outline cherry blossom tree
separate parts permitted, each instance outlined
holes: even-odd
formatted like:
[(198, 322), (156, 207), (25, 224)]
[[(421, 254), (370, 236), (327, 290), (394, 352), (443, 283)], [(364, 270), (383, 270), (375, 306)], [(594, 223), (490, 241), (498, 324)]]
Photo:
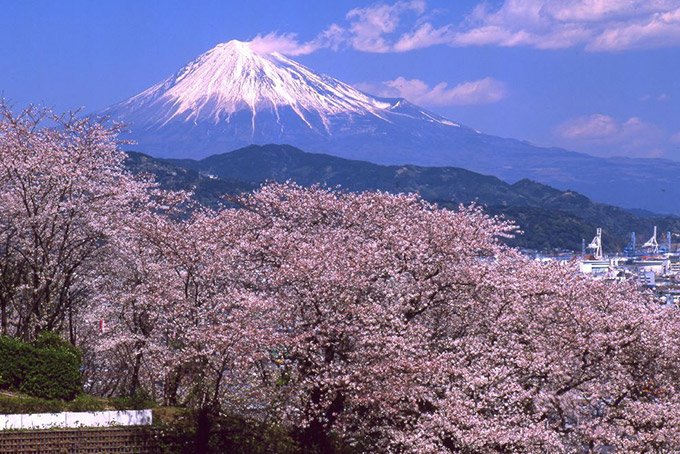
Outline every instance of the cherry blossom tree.
[[(230, 215), (227, 223), (218, 212), (207, 209), (197, 209), (188, 214), (180, 215), (161, 209), (148, 211), (130, 222), (109, 245), (110, 259), (102, 264), (100, 278), (95, 285), (97, 297), (92, 300), (90, 319), (106, 319), (106, 331), (100, 335), (98, 353), (107, 357), (123, 359), (110, 372), (128, 371), (119, 386), (131, 395), (140, 386), (152, 391), (167, 405), (189, 405), (201, 408), (223, 406), (230, 401), (253, 402), (247, 395), (257, 392), (251, 385), (257, 381), (250, 374), (257, 374), (257, 362), (267, 355), (273, 334), (270, 323), (266, 323), (266, 312), (272, 305), (242, 286), (243, 260), (238, 256), (240, 235), (250, 230), (245, 213), (223, 212)], [(262, 402), (264, 398), (258, 395), (256, 402)], [(237, 406), (244, 409), (245, 403)]]
[(272, 184), (237, 200), (239, 207), (213, 211), (200, 208), (187, 215), (169, 215), (161, 205), (131, 219), (110, 244), (91, 309), (94, 317), (107, 319), (107, 331), (100, 338), (99, 353), (127, 358), (129, 382), (157, 391), (166, 402), (215, 407), (290, 424), (300, 430), (310, 449), (331, 450), (334, 436), (362, 451), (487, 453), (492, 452), (676, 452), (679, 448), (679, 319), (676, 309), (664, 307), (630, 283), (598, 282), (579, 275), (573, 265), (543, 264), (528, 260), (498, 240), (513, 233), (516, 228), (473, 207), (444, 211), (414, 195), (392, 195), (378, 192), (346, 193), (318, 187), (307, 189), (291, 184)]
[(122, 166), (126, 155), (117, 147), (117, 127), (106, 127), (101, 121), (78, 117), (75, 112), (59, 117), (48, 108), (30, 107), (17, 114), (3, 101), (0, 107), (0, 304), (2, 333), (30, 340), (39, 331), (69, 328), (71, 341), (75, 342), (74, 320), (80, 317), (79, 310), (87, 294), (84, 280), (106, 238), (114, 232), (117, 222), (144, 204), (149, 183), (128, 173)]
[(272, 185), (243, 200), (243, 209), (260, 217), (257, 236), (243, 246), (256, 274), (248, 277), (247, 286), (274, 303), (276, 331), (285, 335), (275, 358), (278, 376), (270, 390), (282, 419), (295, 421), (312, 443), (326, 448), (334, 432), (364, 449), (397, 452), (596, 452), (610, 446), (624, 452), (678, 449), (678, 317), (675, 309), (664, 308), (629, 284), (598, 283), (578, 275), (574, 267), (533, 263), (500, 243), (497, 238), (511, 234), (513, 226), (487, 216), (478, 209), (440, 210), (414, 196), (377, 193), (347, 194), (317, 188), (303, 189), (293, 185)]

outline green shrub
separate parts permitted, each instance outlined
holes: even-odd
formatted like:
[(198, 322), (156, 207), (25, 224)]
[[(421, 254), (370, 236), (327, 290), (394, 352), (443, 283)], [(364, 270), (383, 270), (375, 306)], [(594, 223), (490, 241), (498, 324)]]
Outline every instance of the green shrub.
[(38, 413), (55, 413), (69, 410), (63, 400), (55, 399), (44, 399), (36, 397), (24, 396), (10, 396), (0, 395), (0, 414), (15, 414)]
[(144, 391), (136, 393), (133, 397), (113, 398), (109, 399), (109, 403), (115, 410), (136, 410), (147, 409), (156, 407), (156, 403), (150, 395)]
[(66, 411), (72, 411), (76, 412), (87, 411), (101, 411), (108, 410), (110, 406), (107, 400), (102, 398), (95, 397), (87, 394), (81, 394), (77, 396), (76, 395), (75, 399), (68, 403)]
[(81, 378), (80, 373), (81, 355), (77, 349), (61, 340), (53, 332), (41, 335), (34, 345), (28, 344), (9, 337), (0, 336), (0, 389), (8, 389), (20, 391), (33, 396), (51, 399), (72, 399), (81, 391)]
[(31, 345), (23, 343), (16, 339), (0, 336), (0, 389), (18, 389), (23, 381), (31, 364), (34, 349)]
[(82, 354), (79, 349), (70, 343), (64, 340), (56, 333), (52, 331), (45, 331), (39, 335), (37, 339), (33, 342), (33, 346), (40, 349), (57, 349), (69, 352), (81, 361), (82, 359)]
[(59, 399), (47, 399), (20, 394), (8, 393), (6, 395), (0, 394), (0, 414), (46, 413), (52, 413), (69, 411), (78, 412), (87, 412), (111, 410), (121, 410), (142, 409), (124, 405), (122, 401), (105, 399), (85, 394), (80, 394), (71, 401), (66, 401)]

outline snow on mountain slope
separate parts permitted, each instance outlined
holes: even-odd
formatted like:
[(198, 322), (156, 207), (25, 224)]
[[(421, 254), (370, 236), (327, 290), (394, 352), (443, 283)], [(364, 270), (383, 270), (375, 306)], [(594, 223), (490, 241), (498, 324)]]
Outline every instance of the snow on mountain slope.
[(415, 112), (400, 112), (404, 100), (375, 98), (331, 77), (318, 74), (278, 53), (262, 54), (254, 52), (247, 43), (234, 40), (217, 46), (203, 54), (171, 76), (130, 99), (112, 107), (104, 112), (142, 124), (147, 128), (157, 128), (165, 126), (174, 120), (197, 123), (205, 121), (215, 123), (237, 121), (234, 114), (246, 112), (250, 116), (251, 136), (257, 133), (258, 115), (273, 114), (282, 131), (287, 127), (282, 118), (292, 113), (310, 129), (323, 134), (332, 135), (332, 116), (366, 116), (389, 122), (391, 115), (398, 114), (423, 118), (448, 126), (459, 126), (454, 123), (420, 109), (411, 109)]

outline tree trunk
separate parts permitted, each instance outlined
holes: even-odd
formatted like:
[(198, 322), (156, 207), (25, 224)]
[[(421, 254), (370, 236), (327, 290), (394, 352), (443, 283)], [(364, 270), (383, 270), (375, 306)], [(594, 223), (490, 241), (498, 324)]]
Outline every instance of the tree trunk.
[(209, 444), (212, 425), (211, 417), (209, 408), (204, 407), (199, 412), (197, 420), (197, 425), (195, 451), (196, 454), (209, 454)]
[(324, 454), (333, 454), (334, 450), (324, 426), (320, 421), (314, 421), (304, 430), (303, 435), (302, 444), (304, 448), (304, 452)]
[(69, 337), (70, 342), (72, 345), (76, 345), (76, 338), (75, 327), (73, 323), (73, 310), (71, 305), (69, 305), (68, 312)]
[(6, 336), (7, 334), (8, 317), (7, 304), (6, 300), (3, 299), (0, 303), (0, 335)]
[(182, 374), (182, 368), (178, 367), (169, 373), (167, 377), (164, 389), (165, 399), (165, 406), (176, 406), (178, 403), (177, 395)]
[(141, 365), (142, 353), (137, 353), (133, 370), (130, 392), (130, 397), (134, 397), (136, 395), (139, 384), (139, 373)]

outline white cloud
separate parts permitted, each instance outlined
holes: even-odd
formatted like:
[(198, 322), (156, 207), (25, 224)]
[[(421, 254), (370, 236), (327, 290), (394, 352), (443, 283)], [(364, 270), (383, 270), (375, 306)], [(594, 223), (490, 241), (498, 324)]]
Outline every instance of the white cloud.
[(618, 51), (630, 49), (644, 48), (665, 47), (680, 45), (680, 6), (672, 10), (664, 11), (657, 11), (650, 15), (640, 19), (611, 24), (607, 27), (591, 42), (586, 45), (587, 50), (604, 51)]
[(382, 53), (407, 50), (406, 48), (395, 50), (395, 46), (390, 37), (396, 32), (402, 20), (402, 16), (410, 14), (416, 18), (424, 16), (426, 9), (426, 4), (424, 0), (397, 1), (392, 4), (378, 4), (368, 7), (351, 9), (345, 16), (346, 21), (345, 25), (332, 24), (310, 41), (300, 42), (295, 33), (278, 33), (272, 32), (265, 35), (258, 35), (251, 42), (252, 48), (265, 52), (277, 52), (289, 55), (302, 55), (311, 53), (323, 48), (330, 48), (336, 50), (344, 46), (363, 52)]
[(426, 7), (425, 2), (420, 0), (413, 1), (400, 1), (391, 5), (385, 4), (380, 4), (364, 8), (355, 8), (349, 11), (346, 16), (350, 23), (347, 29), (348, 33), (348, 42), (354, 49), (369, 52), (389, 52), (394, 48), (385, 36), (395, 31), (400, 22), (401, 15), (407, 12), (412, 12), (418, 15), (424, 14)]
[(558, 131), (563, 138), (570, 139), (597, 139), (608, 138), (619, 132), (620, 126), (613, 117), (601, 114), (595, 114), (587, 116), (581, 117), (570, 120), (564, 123), (558, 127)]
[(468, 18), (467, 27), (453, 37), (451, 44), (461, 46), (472, 45), (525, 46), (545, 49), (554, 48), (564, 48), (580, 45), (591, 51), (616, 51), (634, 48), (674, 46), (680, 45), (680, 6), (677, 0), (523, 0), (506, 0), (498, 9), (491, 9), (487, 6), (478, 6)]
[(517, 47), (526, 46), (541, 49), (555, 49), (568, 48), (586, 40), (590, 37), (590, 32), (580, 27), (569, 24), (562, 24), (549, 30), (542, 30), (512, 29), (497, 25), (483, 25), (455, 35), (448, 44), (458, 47), (494, 45), (504, 47)]
[(412, 32), (402, 34), (397, 41), (392, 47), (393, 51), (398, 52), (402, 52), (420, 48), (430, 47), (434, 45), (447, 43), (451, 41), (453, 34), (452, 30), (450, 26), (446, 26), (439, 28), (432, 27), (432, 24), (425, 22)]
[(265, 35), (257, 35), (250, 43), (250, 47), (254, 50), (266, 53), (277, 52), (292, 56), (309, 54), (314, 52), (324, 45), (319, 41), (312, 41), (304, 43), (299, 42), (295, 33), (289, 33), (279, 34), (272, 32)]
[(566, 22), (595, 22), (630, 19), (662, 10), (672, 9), (677, 6), (677, 2), (672, 0), (554, 0), (550, 2), (544, 2), (543, 8), (555, 19)]
[(540, 49), (556, 49), (581, 46), (590, 51), (620, 51), (630, 49), (680, 46), (680, 0), (505, 0), (496, 8), (485, 2), (478, 4), (464, 20), (435, 25), (436, 14), (430, 14), (424, 0), (402, 0), (395, 3), (381, 3), (349, 10), (342, 24), (332, 24), (310, 41), (300, 42), (295, 34), (290, 33), (258, 35), (253, 41), (259, 48), (294, 55), (308, 54), (322, 48), (338, 49), (348, 47), (359, 51), (376, 53), (401, 52), (437, 45), (470, 46), (534, 47)]
[(485, 104), (501, 101), (506, 95), (507, 91), (504, 83), (490, 77), (474, 81), (464, 82), (451, 87), (444, 81), (432, 87), (420, 79), (406, 79), (402, 76), (393, 80), (375, 84), (366, 83), (357, 84), (357, 88), (374, 95), (386, 97), (402, 97), (416, 104), (424, 106), (443, 106)]
[(666, 93), (661, 93), (657, 95), (645, 94), (638, 99), (642, 102), (647, 102), (653, 100), (660, 102), (662, 102), (666, 101), (670, 99), (670, 96)]
[(661, 157), (667, 152), (668, 144), (672, 139), (662, 128), (636, 117), (620, 120), (604, 114), (594, 114), (569, 120), (555, 128), (557, 139), (561, 139), (566, 146), (595, 154), (611, 156), (654, 157)]

